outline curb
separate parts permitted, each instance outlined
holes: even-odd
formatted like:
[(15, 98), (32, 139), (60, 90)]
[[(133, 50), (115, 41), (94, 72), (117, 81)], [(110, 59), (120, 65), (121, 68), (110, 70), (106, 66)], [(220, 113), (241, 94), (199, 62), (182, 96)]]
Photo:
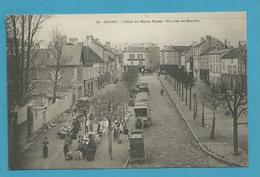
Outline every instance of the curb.
[(235, 163), (229, 161), (220, 157), (213, 153), (208, 151), (200, 142), (196, 134), (195, 134), (187, 120), (185, 118), (182, 112), (178, 106), (173, 100), (165, 86), (161, 80), (161, 79), (159, 76), (158, 79), (166, 92), (171, 101), (173, 105), (175, 105), (182, 118), (183, 122), (184, 121), (188, 128), (195, 140), (198, 144), (201, 150), (203, 151), (210, 156), (217, 160), (227, 164), (231, 166), (243, 167), (242, 165)]
[(125, 163), (124, 164), (123, 168), (127, 168), (129, 164), (129, 157), (127, 157), (127, 159)]

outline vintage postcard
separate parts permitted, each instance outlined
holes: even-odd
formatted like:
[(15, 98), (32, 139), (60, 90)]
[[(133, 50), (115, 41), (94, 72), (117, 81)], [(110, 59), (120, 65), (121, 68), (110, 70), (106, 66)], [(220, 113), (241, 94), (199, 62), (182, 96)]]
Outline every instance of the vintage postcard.
[(115, 168), (133, 168), (232, 167), (248, 167), (248, 129), (247, 42), (247, 12), (204, 12), (202, 13), (151, 13), (129, 14), (25, 15), (6, 15), (6, 50), (8, 93), (8, 157), (10, 170), (46, 169), (92, 169)]

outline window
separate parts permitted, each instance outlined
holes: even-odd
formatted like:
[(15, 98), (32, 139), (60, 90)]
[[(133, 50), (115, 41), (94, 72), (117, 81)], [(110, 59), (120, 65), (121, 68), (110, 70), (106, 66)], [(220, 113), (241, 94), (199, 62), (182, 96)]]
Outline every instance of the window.
[(78, 72), (77, 77), (78, 75), (77, 80), (79, 81), (83, 80), (83, 69), (82, 68), (78, 68)]
[(138, 54), (137, 57), (139, 59), (143, 59), (143, 54)]
[(236, 74), (237, 73), (236, 68), (237, 70), (236, 66), (233, 66), (233, 74)]
[(213, 72), (213, 69), (211, 68), (213, 68), (211, 64), (210, 67), (210, 71)]
[(223, 61), (223, 71), (225, 71), (225, 61)]
[(129, 58), (132, 59), (136, 58), (135, 57), (135, 54), (129, 54)]
[(165, 64), (165, 59), (162, 59), (162, 64)]
[(143, 66), (143, 61), (141, 59), (139, 62), (140, 67), (141, 66)]
[(228, 73), (231, 74), (231, 66), (229, 64), (228, 69)]
[(132, 67), (134, 65), (134, 61), (132, 59), (131, 63)]

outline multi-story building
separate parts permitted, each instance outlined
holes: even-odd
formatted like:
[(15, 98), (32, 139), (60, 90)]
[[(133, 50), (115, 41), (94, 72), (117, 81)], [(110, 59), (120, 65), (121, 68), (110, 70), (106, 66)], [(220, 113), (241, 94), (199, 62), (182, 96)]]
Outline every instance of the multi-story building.
[(147, 55), (147, 50), (146, 52), (145, 47), (140, 45), (133, 44), (124, 49), (123, 54), (123, 62), (124, 70), (127, 70), (127, 67), (136, 67), (140, 69), (145, 68), (145, 63)]
[(156, 44), (149, 42), (150, 43), (131, 44), (126, 47), (123, 52), (123, 61), (122, 63), (125, 69), (128, 67), (136, 67), (140, 69), (142, 69), (142, 68), (148, 71), (155, 71), (158, 67), (159, 66), (160, 50), (158, 46)]
[(104, 82), (108, 83), (112, 81), (115, 77), (117, 70), (117, 63), (116, 58), (117, 58), (116, 54), (112, 51), (111, 44), (110, 42), (106, 42), (106, 45), (100, 44), (102, 43), (98, 40), (100, 39), (94, 39), (94, 37), (90, 35), (86, 37), (86, 41), (82, 44), (85, 46), (88, 46), (94, 52), (104, 61)]
[(246, 83), (247, 77), (247, 52), (246, 45), (242, 46), (237, 47), (239, 48), (232, 48), (226, 53), (221, 57), (221, 62), (222, 70), (221, 68), (222, 75), (222, 79), (223, 79), (227, 80), (230, 84), (231, 87), (235, 86), (237, 84), (241, 84), (241, 85), (245, 90), (247, 87), (247, 81)]
[(164, 46), (160, 53), (160, 72), (164, 73), (166, 68), (167, 68), (172, 65), (181, 66), (181, 57), (184, 51), (186, 51), (190, 50), (191, 46)]
[(200, 54), (205, 51), (209, 49), (210, 48), (215, 47), (219, 46), (217, 47), (223, 48), (224, 46), (224, 45), (221, 41), (216, 38), (213, 37), (207, 34), (205, 38), (202, 37), (200, 41), (200, 43), (193, 42), (192, 46), (193, 64), (193, 74), (196, 79), (197, 79), (197, 76), (200, 75), (200, 70), (199, 66)]
[(186, 72), (191, 73), (192, 71), (192, 62), (191, 64), (192, 58), (192, 50), (187, 50), (183, 52), (181, 56), (181, 68), (183, 68)]
[(205, 61), (205, 62), (208, 61), (208, 68), (204, 67), (206, 71), (210, 70), (209, 71), (209, 76), (207, 71), (205, 74), (203, 75), (208, 79), (207, 81), (211, 82), (215, 82), (221, 79), (221, 70), (222, 64), (221, 66), (222, 59), (221, 59), (223, 55), (224, 55), (230, 50), (228, 49), (224, 49), (214, 48), (214, 49), (208, 52), (205, 56), (209, 56), (208, 57)]

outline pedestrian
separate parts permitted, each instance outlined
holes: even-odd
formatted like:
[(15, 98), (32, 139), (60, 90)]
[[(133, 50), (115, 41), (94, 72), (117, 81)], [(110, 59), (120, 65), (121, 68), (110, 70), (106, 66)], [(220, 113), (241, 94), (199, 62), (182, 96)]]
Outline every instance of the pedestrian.
[(89, 121), (87, 117), (86, 116), (85, 127), (85, 132), (86, 134), (89, 130)]
[(117, 127), (114, 127), (114, 133), (113, 131), (114, 139), (115, 141), (117, 138)]
[(162, 97), (164, 93), (164, 89), (162, 87), (160, 94)]
[(69, 146), (66, 141), (63, 147), (63, 149), (65, 160), (67, 156), (67, 154), (69, 151)]
[(49, 142), (47, 136), (45, 136), (43, 142), (42, 141), (43, 147), (43, 158), (47, 158), (48, 156), (48, 146)]

